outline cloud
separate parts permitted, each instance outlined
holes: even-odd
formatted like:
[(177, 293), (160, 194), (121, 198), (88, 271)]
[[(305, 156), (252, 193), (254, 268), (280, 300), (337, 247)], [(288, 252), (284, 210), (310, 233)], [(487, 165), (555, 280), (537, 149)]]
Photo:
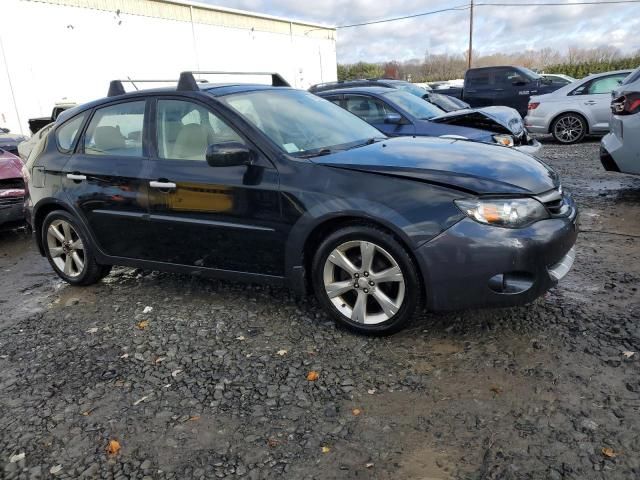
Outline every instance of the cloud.
[[(640, 4), (622, 5), (601, 5), (580, 5), (553, 7), (520, 6), (516, 7), (481, 6), (476, 8), (474, 27), (474, 50), (483, 54), (500, 53), (515, 53), (522, 50), (550, 47), (562, 52), (571, 46), (586, 48), (608, 45), (616, 46), (626, 54), (640, 50), (640, 16), (636, 15)], [(426, 51), (433, 53), (463, 53), (468, 47), (469, 13), (465, 11), (443, 13), (394, 22), (338, 30), (337, 54), (339, 62), (402, 60), (423, 57)], [(384, 2), (377, 0), (325, 0), (320, 3), (302, 2), (298, 0), (209, 0), (212, 4), (335, 26), (409, 15), (464, 4), (465, 0), (453, 3), (445, 0), (422, 1)]]

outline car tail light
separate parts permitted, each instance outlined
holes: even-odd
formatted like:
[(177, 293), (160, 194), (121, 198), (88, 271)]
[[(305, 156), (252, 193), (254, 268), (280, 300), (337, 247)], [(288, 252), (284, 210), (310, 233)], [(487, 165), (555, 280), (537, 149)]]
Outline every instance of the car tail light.
[(629, 115), (634, 114), (640, 112), (640, 92), (630, 92), (632, 93), (627, 93), (613, 100), (611, 104), (611, 109), (614, 114), (619, 115)]
[(540, 104), (540, 102), (530, 102), (528, 105), (528, 110), (535, 110)]

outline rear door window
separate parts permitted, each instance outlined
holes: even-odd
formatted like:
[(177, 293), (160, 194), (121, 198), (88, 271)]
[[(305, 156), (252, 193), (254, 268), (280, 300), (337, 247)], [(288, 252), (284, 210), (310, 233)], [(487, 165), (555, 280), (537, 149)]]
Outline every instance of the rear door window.
[(146, 101), (139, 101), (122, 103), (97, 109), (92, 118), (85, 134), (84, 147), (85, 155), (103, 155), (139, 157), (143, 156), (143, 132), (145, 107)]
[(485, 70), (479, 71), (472, 71), (467, 74), (467, 86), (471, 88), (475, 88), (487, 86), (490, 84), (490, 75), (489, 71)]
[(377, 124), (384, 123), (385, 116), (390, 113), (399, 113), (383, 102), (374, 98), (360, 95), (345, 95), (345, 106), (348, 111), (358, 116), (362, 119), (371, 124)]
[(67, 121), (56, 130), (55, 135), (59, 150), (64, 153), (68, 153), (72, 151), (84, 120), (86, 116), (86, 112)]

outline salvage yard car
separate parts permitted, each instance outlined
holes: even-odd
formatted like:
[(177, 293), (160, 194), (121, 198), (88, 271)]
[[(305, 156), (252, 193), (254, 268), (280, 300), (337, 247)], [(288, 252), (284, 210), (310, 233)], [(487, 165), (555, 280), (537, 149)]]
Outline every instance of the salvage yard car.
[(381, 87), (354, 87), (320, 91), (318, 95), (342, 107), (361, 118), (389, 136), (423, 136), (452, 137), (516, 148), (526, 153), (533, 154), (540, 150), (541, 144), (529, 136), (518, 113), (509, 107), (488, 107), (480, 109), (463, 109), (447, 113), (436, 106), (422, 100), (406, 91)]
[(610, 108), (611, 93), (630, 72), (630, 69), (610, 72), (595, 74), (567, 85), (549, 94), (532, 96), (528, 108), (528, 113), (525, 119), (525, 126), (533, 133), (544, 134), (551, 133), (555, 140), (563, 144), (573, 144), (579, 142), (588, 134), (606, 134), (609, 130)]
[(4, 150), (0, 149), (0, 229), (5, 230), (24, 224), (24, 204), (25, 188), (22, 173), (23, 164), (18, 157)]
[(612, 92), (610, 132), (602, 139), (600, 153), (601, 162), (606, 170), (611, 171), (640, 175), (640, 66), (622, 82), (620, 86)]
[(306, 91), (294, 90), (277, 74), (271, 74), (271, 85), (201, 83), (194, 77), (215, 72), (182, 72), (177, 87), (126, 92), (121, 81), (112, 81), (108, 97), (62, 113), (28, 169), (27, 215), (39, 249), (60, 277), (73, 285), (87, 285), (102, 279), (113, 265), (213, 275), (222, 278), (287, 285), (301, 294), (313, 290), (322, 306), (340, 323), (356, 331), (373, 334), (389, 333), (404, 327), (421, 306), (434, 310), (519, 305), (536, 299), (566, 275), (572, 265), (577, 234), (577, 207), (553, 170), (534, 158), (512, 149), (452, 139), (424, 138), (389, 138), (351, 113)]
[(14, 155), (18, 156), (18, 145), (22, 142), (26, 141), (27, 137), (23, 135), (19, 134), (15, 134), (11, 133), (9, 129), (0, 127), (0, 147), (3, 151), (8, 152)]

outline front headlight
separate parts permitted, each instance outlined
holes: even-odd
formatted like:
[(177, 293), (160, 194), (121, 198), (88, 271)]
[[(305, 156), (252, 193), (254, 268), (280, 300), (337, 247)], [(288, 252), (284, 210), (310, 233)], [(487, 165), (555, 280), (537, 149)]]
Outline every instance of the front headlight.
[(543, 205), (538, 201), (532, 198), (500, 199), (491, 198), (493, 199), (466, 199), (456, 200), (455, 203), (460, 210), (474, 220), (480, 223), (509, 228), (518, 228), (526, 226), (538, 220), (549, 218), (549, 214)]
[(493, 139), (497, 144), (509, 147), (513, 147), (514, 145), (514, 138), (510, 135), (506, 135), (502, 134), (500, 135), (493, 135), (492, 137)]

